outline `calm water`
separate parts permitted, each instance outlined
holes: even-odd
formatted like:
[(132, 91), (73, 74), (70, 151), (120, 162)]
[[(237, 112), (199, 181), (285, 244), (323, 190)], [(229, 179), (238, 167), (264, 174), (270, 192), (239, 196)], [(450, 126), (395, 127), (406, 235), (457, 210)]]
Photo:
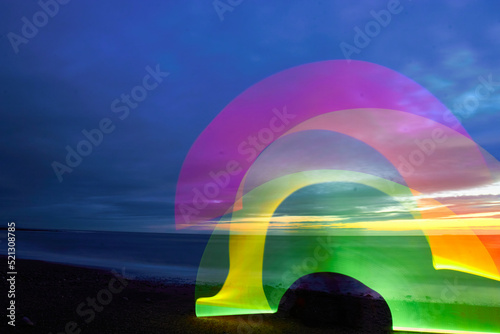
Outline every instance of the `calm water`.
[[(192, 281), (196, 280), (200, 263), (204, 264), (201, 277), (202, 281), (210, 282), (213, 275), (218, 282), (226, 277), (229, 259), (227, 237), (222, 235), (216, 237), (209, 243), (210, 235), (192, 234), (70, 231), (16, 231), (16, 258), (42, 260), (52, 262), (107, 269), (124, 270), (130, 275), (164, 280), (179, 279)], [(332, 259), (343, 258), (356, 264), (364, 258), (350, 258), (361, 250), (371, 249), (380, 252), (398, 268), (407, 266), (411, 273), (409, 279), (414, 279), (421, 286), (442, 286), (441, 274), (460, 275), (461, 282), (468, 286), (474, 286), (476, 293), (490, 294), (493, 287), (498, 294), (498, 282), (479, 278), (473, 275), (463, 274), (453, 271), (437, 271), (433, 270), (430, 249), (423, 236), (399, 236), (397, 237), (365, 237), (361, 238), (347, 237), (336, 240), (335, 255)], [(266, 273), (264, 281), (278, 282), (283, 273), (290, 268), (302, 265), (303, 261), (314, 254), (313, 249), (318, 244), (316, 236), (303, 236), (287, 237), (271, 235), (267, 237), (264, 267)], [(6, 255), (7, 251), (6, 231), (0, 231), (0, 254)], [(394, 259), (389, 257), (400, 253), (402, 258)], [(201, 261), (208, 243), (207, 256)]]
[[(109, 269), (125, 269), (128, 274), (160, 278), (165, 277), (195, 280), (198, 267), (204, 249), (209, 237), (208, 235), (166, 234), (120, 232), (57, 231), (16, 231), (16, 252), (17, 258), (42, 260), (53, 262)], [(0, 231), (0, 254), (7, 255), (7, 248), (6, 231)]]

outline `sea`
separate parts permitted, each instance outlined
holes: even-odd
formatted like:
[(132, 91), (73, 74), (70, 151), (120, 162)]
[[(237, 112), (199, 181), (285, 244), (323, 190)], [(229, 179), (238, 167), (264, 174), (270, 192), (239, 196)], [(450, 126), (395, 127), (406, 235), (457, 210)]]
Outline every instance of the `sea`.
[[(91, 231), (29, 230), (16, 230), (15, 235), (15, 243), (16, 259), (31, 259), (77, 266), (120, 271), (125, 277), (166, 282), (194, 283), (198, 280), (202, 282), (223, 282), (227, 274), (227, 266), (229, 262), (227, 238), (223, 236), (212, 238), (210, 234), (152, 233)], [(340, 265), (355, 273), (358, 267), (363, 267), (362, 273), (378, 272), (378, 266), (389, 261), (392, 266), (387, 268), (425, 292), (434, 291), (434, 295), (439, 296), (450, 281), (461, 286), (468, 292), (461, 292), (461, 297), (470, 294), (470, 300), (477, 300), (479, 304), (493, 304), (500, 306), (500, 289), (497, 281), (453, 270), (434, 270), (432, 262), (430, 248), (424, 236), (376, 237), (344, 237), (337, 240), (334, 248), (315, 249), (326, 241), (315, 236), (299, 236), (293, 237), (268, 236), (266, 240), (266, 275), (265, 282), (281, 282), (284, 272), (299, 266), (303, 269), (316, 264), (321, 265), (319, 258), (314, 257), (316, 253), (322, 257), (330, 250), (334, 254), (332, 258), (334, 265)], [(0, 230), (0, 255), (6, 256), (8, 251), (7, 230)], [(341, 290), (352, 291), (357, 288), (354, 282)], [(377, 250), (383, 257), (371, 256), (373, 250)], [(205, 269), (199, 269), (205, 254)]]
[[(199, 264), (210, 235), (196, 234), (150, 233), (91, 231), (66, 231), (16, 230), (15, 235), (15, 251), (16, 259), (29, 259), (108, 270), (119, 270), (129, 277), (164, 279), (195, 282)], [(0, 233), (0, 255), (7, 255), (8, 250), (7, 231), (3, 230)]]

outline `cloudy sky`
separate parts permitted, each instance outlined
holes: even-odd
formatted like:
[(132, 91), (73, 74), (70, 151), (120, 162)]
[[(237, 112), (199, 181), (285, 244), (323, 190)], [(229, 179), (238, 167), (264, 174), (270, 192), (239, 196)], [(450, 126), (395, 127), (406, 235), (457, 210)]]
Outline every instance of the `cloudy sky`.
[[(140, 231), (170, 231), (174, 225), (175, 188), (183, 161), (196, 138), (229, 102), (250, 86), (273, 74), (292, 67), (312, 62), (346, 58), (340, 45), (355, 45), (356, 27), (362, 29), (374, 19), (372, 11), (378, 12), (391, 6), (392, 1), (278, 1), (256, 0), (232, 1), (236, 6), (224, 6), (224, 0), (215, 9), (213, 0), (159, 1), (68, 1), (64, 5), (48, 0), (44, 6), (50, 15), (45, 15), (39, 2), (8, 0), (0, 3), (0, 134), (0, 215), (2, 221), (16, 221), (19, 227)], [(351, 58), (379, 64), (403, 74), (425, 87), (457, 115), (472, 138), (499, 161), (500, 157), (500, 16), (500, 3), (496, 1), (412, 1), (402, 0), (389, 23)], [(462, 102), (474, 94), (483, 79), (492, 82), (490, 94), (466, 112)], [(67, 157), (69, 151), (79, 149), (87, 155), (80, 158)], [(93, 138), (95, 146), (78, 145), (86, 136)]]

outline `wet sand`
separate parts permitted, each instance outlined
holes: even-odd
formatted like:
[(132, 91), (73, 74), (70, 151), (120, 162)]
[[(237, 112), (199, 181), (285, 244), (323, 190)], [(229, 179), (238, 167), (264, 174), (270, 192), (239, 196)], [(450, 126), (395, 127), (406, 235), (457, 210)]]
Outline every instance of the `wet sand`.
[[(311, 294), (292, 293), (276, 314), (197, 318), (194, 311), (195, 285), (179, 281), (165, 282), (132, 279), (119, 273), (97, 269), (77, 267), (31, 260), (17, 260), (16, 295), (16, 327), (8, 326), (8, 333), (34, 333), (38, 334), (79, 333), (93, 334), (130, 333), (138, 334), (143, 333), (236, 333), (240, 334), (269, 333), (381, 333), (381, 324), (387, 321), (387, 314), (381, 305), (382, 301), (350, 296), (336, 296), (333, 305), (331, 297)], [(333, 317), (328, 317), (329, 312), (335, 312), (347, 308), (343, 305), (364, 310), (354, 319), (348, 319), (349, 328)], [(2, 298), (3, 322), (1, 326), (5, 328), (6, 316), (7, 298)], [(1, 274), (2, 295), (7, 293), (5, 270)], [(1, 257), (1, 261), (6, 261), (6, 257)]]

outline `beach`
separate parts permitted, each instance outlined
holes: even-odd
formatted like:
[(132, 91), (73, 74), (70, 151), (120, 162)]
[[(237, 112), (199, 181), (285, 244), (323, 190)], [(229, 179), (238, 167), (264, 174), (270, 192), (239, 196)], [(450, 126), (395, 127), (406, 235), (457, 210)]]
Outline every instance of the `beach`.
[[(352, 329), (324, 324), (311, 324), (292, 317), (289, 309), (291, 305), (285, 305), (277, 314), (197, 318), (195, 314), (195, 287), (192, 282), (175, 279), (170, 280), (133, 279), (119, 269), (113, 270), (80, 267), (34, 260), (21, 260), (17, 259), (16, 291), (16, 327), (9, 326), (7, 333), (31, 333), (42, 334), (76, 333), (95, 334), (128, 333), (140, 334), (169, 333), (311, 333), (376, 333), (378, 321), (376, 312), (368, 312), (366, 319), (360, 319), (360, 327)], [(373, 301), (373, 306), (366, 306), (372, 310), (378, 301)], [(1, 277), (2, 284), (7, 281), (5, 277)], [(1, 261), (7, 261), (2, 255)]]

